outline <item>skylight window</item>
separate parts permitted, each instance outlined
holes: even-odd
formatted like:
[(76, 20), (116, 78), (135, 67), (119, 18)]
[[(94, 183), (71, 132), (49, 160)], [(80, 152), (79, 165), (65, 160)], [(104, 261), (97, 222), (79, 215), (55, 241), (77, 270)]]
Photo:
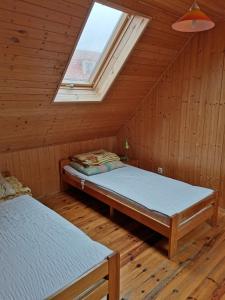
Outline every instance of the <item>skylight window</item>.
[(61, 84), (57, 92), (54, 102), (102, 101), (108, 90), (118, 74), (127, 58), (147, 25), (150, 19), (140, 16), (134, 15), (130, 15), (124, 12), (102, 4), (95, 2), (90, 12), (89, 16), (74, 50), (69, 64), (62, 79)]
[(100, 68), (101, 63), (103, 63), (102, 58), (110, 45), (110, 41), (114, 40), (114, 36), (116, 35), (116, 31), (122, 26), (122, 20), (125, 15), (123, 12), (101, 4), (99, 3), (94, 3), (94, 5), (81, 35), (63, 80), (63, 83), (84, 84), (92, 84), (94, 79), (92, 75)]

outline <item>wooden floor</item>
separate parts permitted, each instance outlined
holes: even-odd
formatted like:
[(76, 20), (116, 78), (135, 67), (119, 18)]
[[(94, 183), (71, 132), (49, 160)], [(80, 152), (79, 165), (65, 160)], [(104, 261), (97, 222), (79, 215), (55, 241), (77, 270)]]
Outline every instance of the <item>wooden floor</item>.
[(47, 198), (43, 200), (44, 203), (84, 231), (92, 238), (114, 250), (119, 250), (121, 257), (121, 299), (137, 300), (146, 299), (174, 299), (178, 300), (189, 299), (200, 299), (204, 300), (211, 299), (225, 299), (225, 212), (221, 210), (219, 220), (219, 225), (216, 229), (212, 229), (208, 224), (204, 224), (192, 232), (191, 234), (180, 241), (179, 246), (180, 251), (176, 259), (173, 261), (168, 260), (165, 253), (167, 246), (167, 241), (163, 237), (129, 218), (121, 214), (117, 213), (114, 219), (110, 221), (108, 207), (100, 203), (96, 200), (80, 192), (72, 192), (59, 194)]

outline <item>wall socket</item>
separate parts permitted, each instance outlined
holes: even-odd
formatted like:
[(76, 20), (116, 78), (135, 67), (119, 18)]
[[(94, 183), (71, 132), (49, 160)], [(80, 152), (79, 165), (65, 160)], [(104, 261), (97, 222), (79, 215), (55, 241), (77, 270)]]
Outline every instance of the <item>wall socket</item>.
[(162, 167), (158, 167), (157, 169), (157, 173), (161, 175), (163, 175), (164, 171)]

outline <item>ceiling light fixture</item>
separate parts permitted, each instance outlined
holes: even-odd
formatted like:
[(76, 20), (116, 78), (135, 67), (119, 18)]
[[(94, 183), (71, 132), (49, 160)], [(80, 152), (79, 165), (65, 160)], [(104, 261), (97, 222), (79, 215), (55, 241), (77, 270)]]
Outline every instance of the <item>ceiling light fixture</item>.
[(211, 29), (215, 26), (215, 23), (203, 12), (201, 10), (199, 6), (196, 1), (195, 1), (188, 12), (182, 17), (172, 25), (172, 28), (177, 31), (186, 32), (198, 32), (205, 31)]

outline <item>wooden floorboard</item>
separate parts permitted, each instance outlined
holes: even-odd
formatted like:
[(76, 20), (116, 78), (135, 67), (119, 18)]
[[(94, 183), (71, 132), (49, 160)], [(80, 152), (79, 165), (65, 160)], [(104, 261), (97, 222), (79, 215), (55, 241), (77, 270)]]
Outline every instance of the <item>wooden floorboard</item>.
[(173, 261), (168, 260), (166, 255), (167, 247), (167, 240), (163, 237), (135, 221), (117, 212), (113, 220), (109, 219), (109, 211), (108, 207), (81, 192), (71, 191), (67, 193), (62, 193), (43, 199), (42, 202), (57, 212), (85, 232), (92, 238), (112, 249), (120, 252), (121, 258), (121, 299), (125, 300), (172, 299), (180, 300), (187, 299), (191, 300), (225, 299), (225, 212), (221, 210), (219, 217), (219, 225), (213, 229), (206, 223), (200, 226), (185, 237), (179, 241), (179, 253)]

